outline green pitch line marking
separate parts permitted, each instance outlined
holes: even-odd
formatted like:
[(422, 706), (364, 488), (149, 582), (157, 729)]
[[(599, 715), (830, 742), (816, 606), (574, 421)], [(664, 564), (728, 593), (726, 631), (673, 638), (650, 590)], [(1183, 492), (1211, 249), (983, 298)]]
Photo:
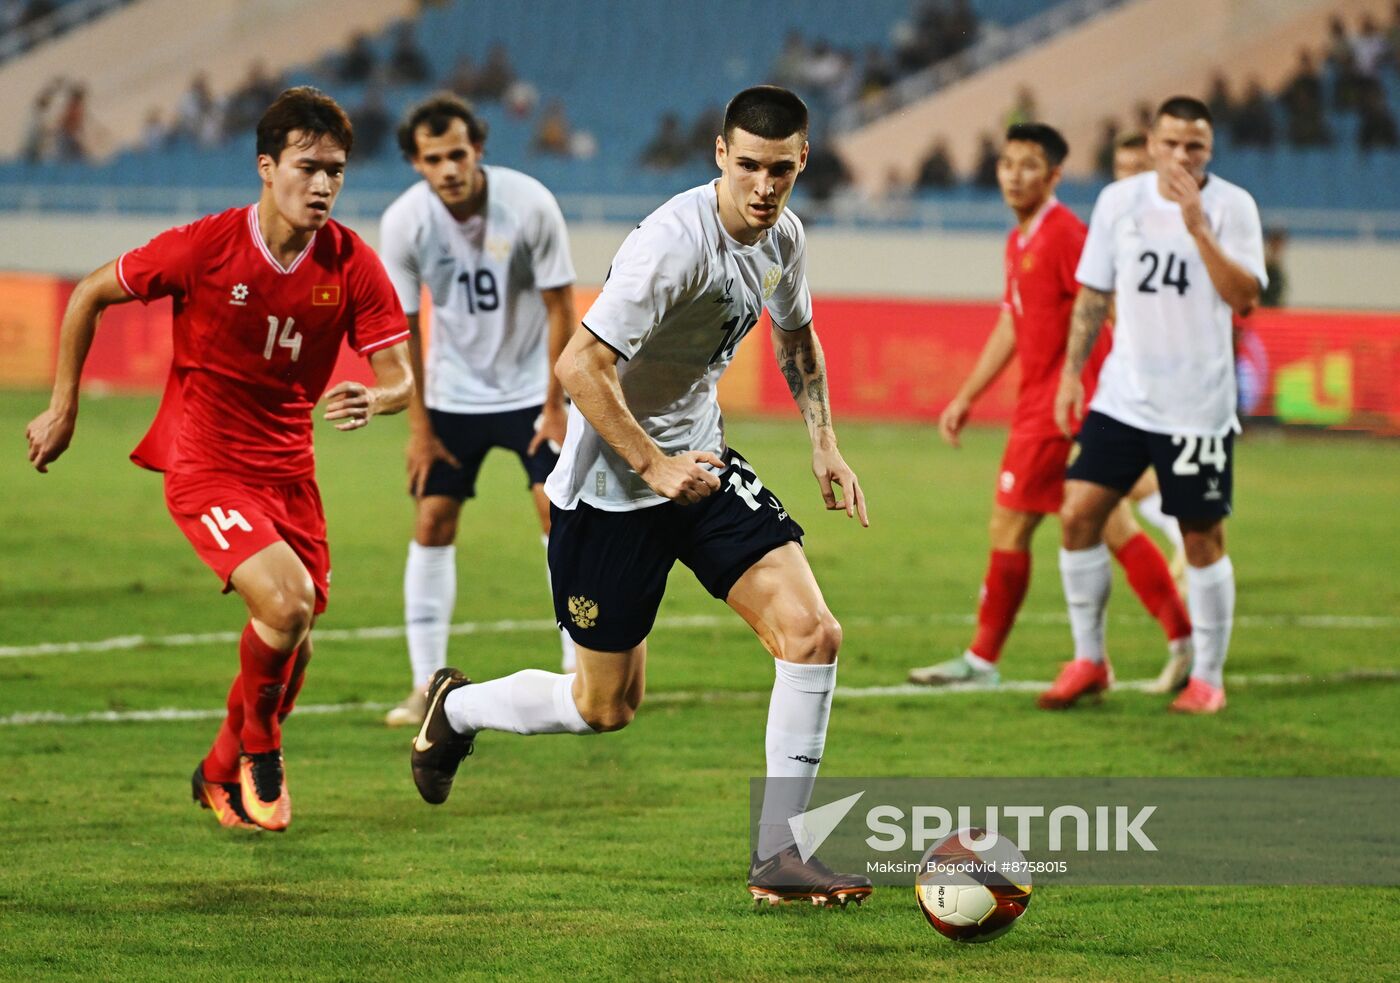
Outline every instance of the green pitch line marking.
[[(0, 658), (14, 658), (99, 653), (140, 648), (181, 647), (237, 643), (241, 633), (226, 631), (162, 635), (126, 635), (88, 641), (44, 642), (28, 645), (0, 646)], [(1392, 630), (1400, 627), (1400, 616), (1334, 615), (1240, 615), (1233, 620), (1236, 629), (1263, 628), (1297, 628), (1335, 630)], [(840, 620), (845, 628), (944, 625), (970, 625), (976, 622), (974, 614), (932, 614), (880, 616), (842, 616)], [(556, 622), (546, 619), (510, 619), (493, 621), (456, 623), (448, 629), (452, 635), (504, 634), (557, 631)], [(404, 637), (403, 625), (350, 628), (317, 628), (314, 633), (316, 642), (391, 640)], [(655, 624), (658, 629), (727, 628), (748, 630), (746, 625), (733, 614), (660, 617)], [(1067, 625), (1067, 616), (1061, 612), (1021, 612), (1017, 620), (1022, 624)], [(1126, 614), (1109, 618), (1114, 623), (1147, 623), (1147, 616)]]
[[(226, 711), (221, 707), (214, 709), (165, 708), (150, 710), (106, 711), (74, 714), (46, 711), (22, 712), (0, 717), (0, 726), (55, 725), (219, 720)], [(1004, 682), (994, 688), (976, 685), (957, 685), (934, 687), (906, 684), (857, 688), (837, 687), (834, 696), (840, 699), (906, 697), (932, 698), (971, 694), (1019, 694), (1042, 691), (1050, 686), (1050, 681), (1015, 680)], [(1254, 674), (1228, 675), (1225, 680), (1229, 688), (1269, 686), (1333, 685), (1360, 682), (1400, 682), (1400, 670), (1375, 669), (1323, 674)], [(649, 704), (677, 704), (760, 703), (769, 699), (770, 691), (680, 691), (648, 693), (645, 702)], [(331, 715), (349, 713), (382, 713), (395, 705), (387, 702), (353, 702), (355, 703), (297, 705), (296, 715)], [(1114, 692), (1144, 692), (1153, 679), (1115, 682)]]

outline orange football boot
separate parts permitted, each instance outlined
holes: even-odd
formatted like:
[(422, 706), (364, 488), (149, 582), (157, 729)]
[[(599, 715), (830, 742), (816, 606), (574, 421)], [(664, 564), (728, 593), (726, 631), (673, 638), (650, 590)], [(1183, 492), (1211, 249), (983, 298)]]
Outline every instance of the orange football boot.
[(211, 810), (221, 826), (226, 828), (247, 829), (260, 829), (249, 817), (243, 806), (240, 786), (237, 782), (221, 783), (205, 781), (201, 761), (192, 774), (192, 797), (204, 809)]
[(1075, 659), (1064, 664), (1053, 685), (1038, 697), (1037, 704), (1044, 709), (1068, 709), (1083, 697), (1092, 695), (1096, 696), (1105, 692), (1113, 685), (1113, 674), (1107, 659), (1101, 663), (1086, 659)]
[(1200, 715), (1217, 713), (1226, 706), (1226, 699), (1223, 687), (1216, 687), (1205, 681), (1193, 676), (1188, 681), (1185, 687), (1169, 707), (1170, 712), (1194, 714)]
[(239, 755), (239, 778), (243, 805), (248, 815), (259, 826), (270, 831), (284, 831), (291, 821), (291, 800), (286, 786), (282, 752), (278, 749), (267, 752)]

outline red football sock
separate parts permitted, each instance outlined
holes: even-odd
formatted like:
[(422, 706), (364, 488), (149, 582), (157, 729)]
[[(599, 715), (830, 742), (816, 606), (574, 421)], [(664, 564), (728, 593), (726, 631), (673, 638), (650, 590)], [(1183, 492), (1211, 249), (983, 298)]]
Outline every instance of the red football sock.
[(244, 717), (241, 677), (235, 676), (227, 698), (227, 712), (219, 732), (209, 753), (204, 760), (202, 768), (205, 780), (209, 782), (238, 782), (238, 760), (241, 743), (241, 734)]
[(1031, 556), (1029, 552), (992, 550), (978, 611), (978, 629), (969, 651), (989, 662), (997, 662), (1026, 594), (1030, 577)]
[(309, 661), (311, 653), (311, 648), (309, 640), (302, 644), (289, 662), (290, 673), (287, 680), (286, 688), (283, 694), (278, 715), (279, 722), (284, 721), (294, 708), (296, 699), (302, 687), (306, 665)]
[(240, 643), (241, 683), (244, 713), (241, 737), (243, 752), (253, 754), (279, 749), (281, 744), (279, 713), (287, 686), (287, 677), (293, 663), (290, 653), (277, 651), (261, 640), (250, 622), (244, 630)]
[(1159, 621), (1168, 640), (1173, 641), (1191, 635), (1191, 626), (1187, 611), (1171, 576), (1169, 566), (1162, 552), (1146, 533), (1140, 532), (1119, 549), (1115, 555), (1123, 568), (1129, 583), (1148, 612)]

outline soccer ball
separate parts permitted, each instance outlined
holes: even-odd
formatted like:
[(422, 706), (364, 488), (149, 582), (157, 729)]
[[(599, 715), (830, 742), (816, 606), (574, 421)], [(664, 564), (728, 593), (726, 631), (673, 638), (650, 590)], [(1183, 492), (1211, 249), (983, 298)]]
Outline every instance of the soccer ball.
[(1007, 933), (1029, 904), (1031, 893), (1031, 878), (1022, 855), (1010, 841), (980, 829), (972, 828), (957, 831), (939, 841), (925, 853), (915, 885), (916, 899), (921, 910), (931, 925), (949, 939), (961, 942), (986, 942)]

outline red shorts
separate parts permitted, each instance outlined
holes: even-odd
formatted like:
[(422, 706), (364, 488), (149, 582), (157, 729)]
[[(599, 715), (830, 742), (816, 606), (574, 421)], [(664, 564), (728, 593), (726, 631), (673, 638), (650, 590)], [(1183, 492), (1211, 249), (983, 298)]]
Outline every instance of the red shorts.
[(280, 485), (250, 485), (224, 475), (165, 473), (165, 499), (172, 516), (201, 559), (220, 577), (226, 593), (231, 589), (230, 578), (238, 565), (268, 546), (279, 541), (286, 542), (308, 570), (315, 589), (315, 614), (325, 612), (329, 588), (330, 564), (325, 519), (315, 479)]
[(1062, 503), (1066, 468), (1073, 442), (1059, 434), (1041, 435), (1026, 435), (1013, 432), (1006, 446), (998, 479), (996, 503), (1008, 509), (1024, 512), (1045, 514), (1058, 513)]

